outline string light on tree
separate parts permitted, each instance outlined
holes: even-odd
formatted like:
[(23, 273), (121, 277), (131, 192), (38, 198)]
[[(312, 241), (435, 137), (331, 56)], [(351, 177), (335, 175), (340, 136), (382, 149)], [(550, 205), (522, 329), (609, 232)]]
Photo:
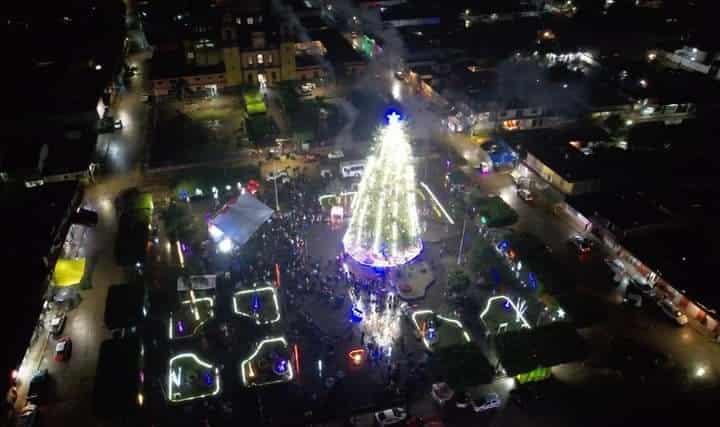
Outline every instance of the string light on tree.
[(380, 128), (375, 136), (376, 143), (366, 165), (365, 171), (352, 206), (353, 215), (343, 241), (345, 249), (354, 259), (361, 263), (378, 267), (391, 267), (403, 264), (415, 258), (422, 250), (419, 221), (416, 205), (416, 182), (414, 168), (411, 161), (412, 154), (404, 122), (398, 112), (392, 111), (387, 117), (387, 125)]

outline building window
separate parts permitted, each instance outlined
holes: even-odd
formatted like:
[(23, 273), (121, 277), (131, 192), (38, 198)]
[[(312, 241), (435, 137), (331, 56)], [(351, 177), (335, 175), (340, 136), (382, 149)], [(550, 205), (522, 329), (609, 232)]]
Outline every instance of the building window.
[(272, 54), (268, 54), (267, 56), (267, 60), (268, 64), (272, 64), (273, 62), (273, 56)]
[(253, 59), (252, 55), (248, 55), (247, 60), (248, 65), (253, 65)]
[(258, 23), (262, 23), (263, 21), (263, 16), (258, 16)]
[(264, 62), (263, 54), (257, 54), (257, 63), (259, 64), (263, 64)]
[(242, 25), (242, 19), (241, 17), (237, 17), (236, 20), (236, 22), (238, 25)]
[(246, 20), (247, 24), (249, 25), (253, 25), (254, 23), (254, 18), (252, 17), (248, 17)]
[(319, 78), (319, 72), (317, 71), (313, 71), (313, 76), (315, 79)]
[(247, 80), (249, 84), (255, 84), (254, 77), (253, 73), (249, 73), (247, 79)]
[(272, 73), (271, 71), (271, 75), (272, 81), (275, 81), (279, 80), (277, 78), (277, 73), (273, 71)]

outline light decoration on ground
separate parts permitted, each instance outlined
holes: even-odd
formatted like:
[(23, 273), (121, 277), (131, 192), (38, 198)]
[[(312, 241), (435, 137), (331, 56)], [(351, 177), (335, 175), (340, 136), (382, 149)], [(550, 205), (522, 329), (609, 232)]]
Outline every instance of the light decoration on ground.
[[(278, 322), (281, 318), (278, 300), (277, 291), (273, 286), (266, 286), (262, 287), (237, 291), (233, 296), (233, 309), (235, 314), (254, 319), (257, 325), (271, 324)], [(262, 295), (268, 296), (273, 308), (274, 313), (268, 318), (263, 317), (260, 312), (264, 309), (260, 299)], [(246, 301), (245, 307), (242, 305), (241, 301)], [(257, 307), (254, 307), (255, 303), (257, 303)]]
[(169, 317), (169, 340), (184, 338), (196, 335), (197, 333), (208, 320), (214, 317), (214, 299), (210, 297), (195, 298), (194, 291), (190, 290), (190, 300), (181, 301), (180, 306), (181, 310), (189, 311), (192, 319), (185, 319), (181, 318), (180, 313), (171, 313)]
[(358, 348), (352, 350), (348, 352), (348, 357), (353, 365), (358, 366), (362, 365), (362, 364), (365, 360), (366, 354), (366, 350), (362, 348)]
[[(294, 377), (293, 364), (289, 362), (289, 347), (285, 337), (275, 337), (261, 341), (250, 356), (241, 362), (240, 368), (243, 384), (247, 387), (252, 387), (292, 381)], [(258, 357), (264, 348), (279, 347), (283, 353), (287, 353), (288, 357), (277, 356), (275, 360), (267, 361)], [(277, 350), (271, 350), (268, 354), (278, 354)], [(265, 371), (264, 377), (270, 378), (260, 378)], [(266, 364), (263, 370), (263, 360)], [(268, 374), (272, 371), (272, 375)]]
[(502, 295), (490, 297), (487, 301), (484, 309), (480, 315), (480, 319), (484, 321), (485, 316), (487, 315), (493, 303), (498, 300), (502, 300), (506, 306), (509, 306), (514, 311), (517, 322), (521, 323), (522, 327), (527, 328), (531, 328), (531, 326), (524, 316), (524, 315), (527, 310), (527, 304), (523, 301), (519, 299), (517, 303), (513, 302), (509, 297)]
[(446, 317), (436, 313), (432, 310), (427, 309), (425, 310), (417, 310), (412, 313), (411, 318), (416, 329), (420, 332), (423, 343), (428, 350), (432, 350), (432, 346), (441, 338), (437, 334), (437, 330), (433, 331), (429, 329), (426, 322), (420, 322), (418, 317), (435, 317), (459, 329), (463, 338), (467, 343), (471, 341), (470, 335), (459, 320)]
[(388, 116), (388, 123), (377, 132), (375, 148), (369, 158), (355, 198), (352, 204), (352, 217), (343, 241), (345, 251), (357, 261), (363, 264), (378, 267), (392, 267), (406, 263), (419, 255), (423, 248), (416, 204), (416, 183), (414, 167), (411, 162), (412, 155), (404, 123), (395, 111)]
[(219, 369), (211, 364), (200, 359), (193, 353), (183, 353), (174, 356), (169, 360), (167, 388), (168, 393), (167, 398), (172, 403), (179, 403), (214, 396), (221, 391)]
[(178, 241), (176, 241), (176, 245), (178, 256), (179, 264), (181, 268), (184, 268), (185, 264), (184, 260), (184, 256), (181, 243), (178, 239)]
[(456, 224), (453, 219), (446, 210), (442, 204), (439, 200), (431, 190), (424, 182), (420, 182), (420, 186), (429, 194), (432, 200), (445, 217), (448, 222), (452, 225)]
[(389, 357), (392, 353), (392, 349), (393, 345), (400, 335), (402, 314), (400, 309), (397, 295), (391, 292), (386, 294), (382, 302), (378, 301), (378, 296), (372, 292), (367, 299), (363, 299), (360, 295), (350, 292), (350, 298), (352, 304), (350, 314), (350, 321), (360, 325), (366, 337), (365, 340), (373, 343), (377, 346), (379, 351), (383, 351), (385, 355)]

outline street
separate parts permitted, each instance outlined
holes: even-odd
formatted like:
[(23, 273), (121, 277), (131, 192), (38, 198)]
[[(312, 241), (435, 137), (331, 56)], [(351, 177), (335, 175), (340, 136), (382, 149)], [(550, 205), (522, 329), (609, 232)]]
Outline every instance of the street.
[[(624, 388), (595, 402), (604, 411), (603, 405), (615, 405), (643, 390), (645, 396), (636, 398), (639, 406), (667, 394), (667, 390), (689, 392), (720, 386), (720, 347), (705, 335), (693, 319), (686, 327), (677, 327), (648, 297), (639, 309), (623, 303), (624, 291), (614, 279), (604, 259), (614, 256), (597, 240), (590, 255), (581, 258), (567, 240), (584, 230), (564, 213), (556, 213), (554, 207), (558, 196), (551, 187), (538, 191), (539, 177), (531, 203), (519, 198), (509, 172), (478, 175), (473, 168), (464, 168), (472, 185), (485, 194), (497, 194), (518, 214), (519, 220), (508, 229), (537, 236), (551, 251), (548, 256), (563, 267), (569, 286), (552, 295), (562, 302), (564, 298), (579, 304), (566, 307), (571, 319), (589, 318), (579, 328), (592, 353), (588, 361), (565, 364), (552, 368), (553, 380), (562, 390), (575, 392), (566, 405), (554, 405), (546, 412), (536, 413), (512, 400), (509, 393), (517, 386), (514, 379), (500, 376), (491, 384), (478, 387), (476, 393), (497, 392), (503, 403), (500, 410), (478, 415), (437, 406), (424, 383), (406, 403), (411, 415), (422, 416), (445, 413), (447, 425), (540, 426), (576, 425), (579, 420), (598, 425), (615, 414), (602, 414), (593, 420), (585, 420), (593, 402), (583, 404), (585, 393), (594, 398), (598, 390)], [(145, 179), (144, 168), (153, 107), (140, 99), (148, 87), (146, 65), (151, 53), (146, 50), (128, 57), (128, 62), (138, 67), (138, 75), (120, 92), (110, 112), (124, 123), (123, 129), (99, 136), (96, 151), (102, 167), (96, 182), (87, 187), (83, 204), (99, 212), (99, 225), (74, 234), (69, 240), (84, 252), (90, 266), (86, 272), (89, 288), (75, 291), (79, 297), (68, 313), (63, 336), (72, 337), (73, 349), (68, 362), (53, 361), (56, 339), (48, 336), (49, 318), (45, 319), (20, 371), (18, 409), (24, 405), (28, 381), (37, 369), (48, 368), (54, 390), (41, 412), (51, 425), (72, 427), (114, 425), (92, 417), (91, 400), (100, 344), (111, 336), (104, 324), (105, 302), (109, 286), (126, 282), (125, 271), (116, 264), (113, 250), (118, 228), (114, 202), (122, 190), (139, 186), (163, 188), (157, 199), (166, 197), (168, 185), (163, 176)], [(348, 326), (345, 318), (352, 306), (341, 286), (361, 286), (338, 273), (346, 222), (339, 225), (307, 219), (319, 209), (315, 198), (299, 199), (309, 185), (303, 175), (293, 178), (293, 184), (280, 186), (284, 212), (290, 215), (273, 219), (253, 242), (260, 249), (246, 256), (266, 270), (275, 265), (293, 287), (279, 291), (294, 329), (309, 314), (333, 342), (329, 350), (298, 333), (298, 342), (306, 344), (308, 361), (301, 365), (309, 378), (302, 378), (307, 389), (292, 389), (299, 394), (312, 388), (312, 403), (318, 410), (331, 412), (335, 391), (322, 374), (314, 374), (318, 360), (327, 361), (325, 375), (345, 378), (346, 352), (364, 344), (365, 333)], [(488, 156), (471, 137), (449, 133), (422, 100), (416, 98), (388, 71), (380, 94), (390, 93), (404, 104), (420, 129), (412, 140), (429, 140), (434, 156), (426, 155), (416, 167), (424, 167), (423, 179), (443, 203), (451, 197), (445, 189), (444, 178), (450, 158), (461, 158), (472, 164)], [(661, 380), (659, 388), (648, 385), (653, 381), (640, 374), (638, 381), (647, 387), (623, 386), (631, 379), (618, 377), (617, 370), (609, 369), (605, 359), (620, 336), (628, 339), (644, 350), (666, 356), (678, 376)], [(447, 296), (447, 274), (457, 263), (462, 220), (452, 226), (443, 224), (443, 237), (426, 243), (418, 261), (433, 263), (436, 279), (423, 298), (412, 303), (444, 313), (452, 312)], [(376, 406), (380, 390), (390, 394), (390, 372), (404, 355), (387, 357), (387, 372), (382, 368), (365, 375), (349, 376), (348, 384), (358, 387), (360, 396)], [(254, 408), (248, 419), (268, 422), (288, 414), (265, 413), (260, 402), (274, 398), (268, 394), (227, 396), (227, 402)], [(347, 123), (333, 141), (335, 147), (348, 148), (353, 144), (351, 128), (358, 113), (346, 98), (332, 97), (327, 101), (339, 106), (346, 116)], [(220, 255), (217, 272), (242, 273), (242, 279), (271, 280), (268, 271), (233, 265), (233, 258)], [(401, 336), (402, 346), (417, 364), (425, 350), (407, 321)], [(263, 177), (271, 171), (302, 165), (299, 160), (266, 161), (261, 168), (263, 186), (271, 185)], [(291, 132), (276, 99), (271, 94), (268, 107), (284, 136)], [(384, 274), (371, 273), (365, 279), (357, 267), (358, 283), (385, 284)], [(205, 220), (210, 204), (189, 205), (193, 216)], [(481, 348), (493, 359), (489, 343), (476, 330), (472, 333)], [(481, 239), (473, 223), (469, 224), (466, 252), (474, 239)], [(158, 249), (171, 244), (161, 226)], [(316, 269), (313, 286), (321, 289), (311, 291), (308, 269)], [(406, 378), (415, 374), (412, 368), (396, 368)], [(327, 309), (336, 296), (344, 298), (336, 309)], [(230, 290), (249, 285), (240, 281), (226, 285)], [(221, 371), (224, 378), (238, 374), (232, 369)], [(317, 167), (307, 167), (307, 175), (318, 174)], [(302, 308), (284, 301), (302, 300)], [(308, 286), (304, 291), (301, 277), (306, 274)], [(322, 285), (331, 285), (329, 300)], [(623, 411), (632, 412), (633, 405), (628, 404)], [(172, 411), (180, 419), (187, 413)], [(301, 252), (310, 261), (299, 261)], [(299, 248), (298, 239), (303, 240), (303, 253)], [(357, 409), (349, 402), (347, 411)], [(327, 398), (323, 405), (315, 401)]]

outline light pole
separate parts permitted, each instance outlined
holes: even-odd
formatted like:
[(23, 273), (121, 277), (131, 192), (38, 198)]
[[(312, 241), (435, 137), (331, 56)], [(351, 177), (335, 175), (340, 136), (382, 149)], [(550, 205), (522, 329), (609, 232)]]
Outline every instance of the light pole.
[(274, 179), (273, 179), (275, 195), (276, 207), (276, 211), (280, 212), (279, 201), (278, 192), (278, 188), (277, 184), (278, 176), (277, 168), (275, 165), (274, 170)]

